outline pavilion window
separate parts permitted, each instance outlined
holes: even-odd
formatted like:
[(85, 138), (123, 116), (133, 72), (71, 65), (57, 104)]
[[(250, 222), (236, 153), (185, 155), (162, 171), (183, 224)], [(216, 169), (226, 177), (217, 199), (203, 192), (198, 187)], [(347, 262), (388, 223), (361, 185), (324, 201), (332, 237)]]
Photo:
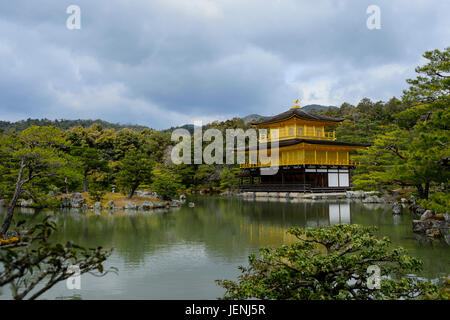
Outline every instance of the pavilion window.
[(294, 127), (290, 127), (288, 128), (289, 136), (294, 136), (295, 128)]
[(338, 162), (339, 164), (343, 164), (347, 162), (347, 152), (343, 151), (339, 151), (338, 154)]
[(304, 135), (304, 131), (302, 127), (299, 127), (297, 130), (297, 135), (299, 136), (303, 136)]
[(327, 163), (326, 162), (326, 152), (321, 150), (322, 151), (317, 151), (317, 161), (321, 164)]
[(260, 140), (264, 141), (264, 139), (265, 141), (267, 137), (265, 133), (261, 133), (260, 136)]
[(328, 151), (328, 160), (331, 164), (335, 164), (337, 160), (337, 152), (335, 151)]

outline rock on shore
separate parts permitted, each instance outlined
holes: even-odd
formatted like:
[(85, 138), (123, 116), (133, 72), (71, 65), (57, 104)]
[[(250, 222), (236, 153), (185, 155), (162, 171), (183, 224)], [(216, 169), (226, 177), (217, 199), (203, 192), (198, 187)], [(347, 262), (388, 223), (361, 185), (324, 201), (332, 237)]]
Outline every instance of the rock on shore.
[(368, 196), (363, 199), (362, 200), (363, 203), (380, 203), (384, 202), (382, 198), (380, 198), (376, 195), (370, 195)]
[(25, 199), (21, 201), (20, 206), (23, 207), (27, 208), (32, 206), (33, 205), (33, 201), (32, 199), (26, 200)]
[(430, 237), (439, 237), (443, 236), (444, 237), (448, 236), (449, 232), (450, 220), (448, 214), (435, 214), (430, 210), (426, 210), (421, 216), (420, 220), (413, 220), (412, 224), (413, 232), (424, 234)]
[(403, 207), (400, 203), (396, 202), (393, 205), (392, 210), (394, 214), (400, 214), (402, 212), (403, 208)]
[(70, 201), (70, 206), (73, 208), (81, 208), (84, 203), (86, 203), (86, 201), (81, 194), (82, 193), (73, 193), (70, 198), (69, 203)]
[(149, 201), (144, 201), (141, 206), (141, 209), (144, 210), (150, 210), (154, 208), (153, 202)]
[(125, 205), (125, 209), (129, 209), (136, 210), (137, 208), (137, 206), (135, 202), (130, 202)]

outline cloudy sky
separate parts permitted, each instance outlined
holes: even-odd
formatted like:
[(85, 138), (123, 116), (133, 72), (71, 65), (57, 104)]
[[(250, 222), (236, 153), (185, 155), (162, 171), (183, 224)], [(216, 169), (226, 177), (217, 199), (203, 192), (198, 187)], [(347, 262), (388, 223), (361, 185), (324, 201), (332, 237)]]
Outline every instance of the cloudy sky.
[[(27, 118), (72, 119), (100, 118), (112, 122), (140, 124), (160, 129), (200, 120), (225, 119), (254, 113), (272, 115), (285, 111), (297, 97), (305, 104), (339, 105), (345, 102), (356, 103), (365, 96), (373, 100), (386, 100), (393, 96), (399, 97), (406, 87), (405, 78), (414, 77), (414, 67), (425, 62), (421, 56), (424, 51), (450, 45), (450, 2), (446, 0), (302, 0), (58, 0), (24, 1), (20, 0), (2, 0), (0, 4), (0, 120), (14, 121)], [(81, 7), (81, 30), (70, 30), (66, 28), (67, 8), (71, 3)], [(377, 4), (381, 10), (381, 29), (369, 30), (366, 25), (368, 5)]]

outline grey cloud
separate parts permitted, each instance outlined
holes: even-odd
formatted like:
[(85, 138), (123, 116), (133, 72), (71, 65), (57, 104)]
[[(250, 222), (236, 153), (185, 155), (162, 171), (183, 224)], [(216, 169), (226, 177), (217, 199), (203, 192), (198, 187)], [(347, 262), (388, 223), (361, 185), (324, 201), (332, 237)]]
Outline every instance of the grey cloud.
[(405, 78), (414, 76), (414, 67), (421, 62), (420, 57), (425, 50), (446, 47), (450, 29), (445, 14), (450, 7), (447, 1), (376, 1), (381, 8), (382, 30), (366, 29), (366, 9), (373, 1), (320, 0), (316, 1), (270, 0), (160, 0), (132, 2), (121, 0), (77, 1), (82, 11), (82, 30), (70, 31), (65, 28), (66, 7), (74, 1), (47, 0), (35, 2), (17, 0), (0, 3), (0, 119), (15, 120), (26, 117), (71, 118), (100, 118), (111, 121), (137, 123), (163, 128), (197, 119), (221, 119), (253, 113), (270, 114), (282, 111), (298, 96), (306, 103), (339, 104), (345, 101), (356, 103), (362, 98), (383, 99), (401, 95), (401, 90), (406, 87)]

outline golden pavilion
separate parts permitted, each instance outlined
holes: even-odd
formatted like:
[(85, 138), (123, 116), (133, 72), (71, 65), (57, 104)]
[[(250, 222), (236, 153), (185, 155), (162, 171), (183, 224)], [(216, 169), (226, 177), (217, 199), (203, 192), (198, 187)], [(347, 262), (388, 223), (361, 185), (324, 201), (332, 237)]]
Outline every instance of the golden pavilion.
[[(246, 152), (246, 164), (241, 164), (240, 183), (240, 191), (297, 192), (331, 192), (349, 190), (351, 183), (351, 170), (358, 164), (350, 160), (350, 151), (367, 147), (367, 145), (336, 141), (335, 132), (330, 130), (340, 124), (344, 119), (331, 117), (310, 113), (301, 108), (296, 99), (296, 104), (287, 111), (251, 124), (256, 129), (266, 129), (267, 135), (260, 134), (258, 144), (235, 150), (239, 152)], [(278, 151), (278, 169), (275, 174), (263, 173), (271, 168), (271, 163), (263, 164), (257, 155), (257, 163), (248, 163), (249, 154), (265, 148), (269, 157), (274, 151)], [(271, 142), (278, 140), (278, 149), (271, 150)]]

